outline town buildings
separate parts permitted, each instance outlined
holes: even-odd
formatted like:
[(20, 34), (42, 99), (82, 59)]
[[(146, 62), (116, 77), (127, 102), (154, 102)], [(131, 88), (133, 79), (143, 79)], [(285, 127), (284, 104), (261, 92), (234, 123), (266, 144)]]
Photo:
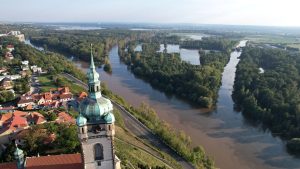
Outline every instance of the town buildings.
[(53, 108), (57, 108), (63, 104), (65, 102), (67, 102), (73, 100), (73, 95), (70, 91), (68, 87), (64, 87), (62, 88), (54, 89), (50, 89), (50, 91), (48, 92), (35, 94), (29, 95), (31, 94), (25, 94), (21, 96), (19, 102), (17, 103), (17, 107), (21, 108), (25, 108), (26, 106), (31, 105), (34, 107), (39, 108), (46, 107)]
[[(79, 112), (80, 114), (76, 120), (78, 138), (81, 144), (82, 154), (68, 154), (38, 157), (25, 157), (23, 151), (17, 147), (14, 153), (15, 162), (0, 164), (0, 168), (13, 169), (35, 169), (39, 168), (56, 169), (120, 169), (120, 161), (115, 154), (114, 146), (115, 126), (114, 127), (115, 119), (113, 112), (113, 106), (110, 100), (102, 97), (100, 86), (99, 75), (96, 71), (92, 54), (91, 55), (91, 63), (90, 68), (87, 74), (89, 79), (88, 82), (89, 92), (87, 97), (83, 92), (80, 96), (82, 100), (79, 106)], [(46, 94), (44, 99), (53, 98), (47, 94)], [(61, 112), (61, 115), (64, 119), (65, 114)], [(57, 120), (61, 122), (61, 119)]]

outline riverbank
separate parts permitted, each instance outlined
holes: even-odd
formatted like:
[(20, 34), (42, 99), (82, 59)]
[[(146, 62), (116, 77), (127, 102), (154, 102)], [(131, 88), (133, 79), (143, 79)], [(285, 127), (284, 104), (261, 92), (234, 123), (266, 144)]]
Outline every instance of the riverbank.
[[(235, 72), (235, 66), (237, 65), (240, 52), (232, 52), (230, 61), (225, 68), (222, 79), (222, 85), (219, 92), (219, 97), (217, 103), (217, 108), (214, 112), (209, 112), (205, 109), (201, 109), (194, 107), (182, 100), (175, 97), (171, 97), (153, 88), (149, 84), (142, 80), (135, 77), (119, 59), (117, 47), (113, 47), (109, 54), (110, 60), (113, 70), (112, 74), (107, 74), (101, 69), (96, 69), (100, 74), (100, 79), (107, 84), (112, 92), (122, 97), (130, 104), (135, 107), (139, 107), (142, 102), (144, 102), (156, 110), (159, 118), (169, 123), (173, 126), (176, 126), (176, 130), (182, 130), (191, 137), (191, 145), (195, 146), (199, 144), (203, 146), (209, 156), (213, 156), (217, 167), (224, 169), (241, 168), (250, 169), (254, 168), (261, 169), (282, 169), (299, 168), (299, 160), (290, 155), (286, 152), (285, 145), (279, 138), (273, 137), (271, 133), (262, 130), (254, 126), (246, 120), (241, 113), (237, 112), (233, 109), (233, 102), (231, 98), (232, 86), (234, 82)], [(88, 64), (80, 61), (74, 61), (75, 65), (84, 70), (88, 69)]]

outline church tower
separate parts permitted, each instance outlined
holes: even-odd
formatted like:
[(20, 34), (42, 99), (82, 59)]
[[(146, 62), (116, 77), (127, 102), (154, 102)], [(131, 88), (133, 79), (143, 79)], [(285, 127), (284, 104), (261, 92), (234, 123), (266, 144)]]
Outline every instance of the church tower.
[(16, 146), (16, 150), (14, 152), (14, 156), (17, 161), (17, 169), (24, 169), (24, 162), (25, 164), (24, 154), (22, 150), (18, 148), (17, 144)]
[(96, 70), (94, 63), (92, 52), (92, 44), (91, 46), (91, 64), (89, 70), (87, 74), (88, 78), (88, 89), (89, 95), (80, 103), (79, 110), (80, 114), (76, 121), (78, 128), (78, 137), (81, 143), (82, 151), (82, 156), (85, 169), (118, 169), (120, 165), (119, 159), (115, 156), (113, 143), (115, 132), (115, 128), (114, 126), (115, 118), (113, 114), (113, 106), (110, 100), (105, 98), (101, 95), (99, 75)]

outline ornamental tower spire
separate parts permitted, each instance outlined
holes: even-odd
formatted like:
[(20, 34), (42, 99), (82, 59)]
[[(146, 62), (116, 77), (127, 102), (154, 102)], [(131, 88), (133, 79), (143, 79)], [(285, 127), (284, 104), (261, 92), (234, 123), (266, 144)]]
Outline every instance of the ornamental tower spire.
[(90, 61), (91, 60), (90, 68), (93, 69), (95, 69), (94, 61), (92, 51), (92, 44), (90, 44), (90, 49), (91, 57)]
[(17, 144), (15, 144), (16, 148), (15, 153), (14, 151), (14, 156), (17, 161), (17, 169), (24, 169), (24, 162), (25, 162), (24, 158), (24, 154), (22, 150), (18, 148)]
[(96, 99), (96, 100), (100, 98), (101, 96), (100, 84), (99, 75), (96, 69), (94, 62), (92, 48), (92, 43), (91, 45), (91, 59), (90, 68), (87, 74), (88, 78), (89, 93), (89, 97), (92, 99)]

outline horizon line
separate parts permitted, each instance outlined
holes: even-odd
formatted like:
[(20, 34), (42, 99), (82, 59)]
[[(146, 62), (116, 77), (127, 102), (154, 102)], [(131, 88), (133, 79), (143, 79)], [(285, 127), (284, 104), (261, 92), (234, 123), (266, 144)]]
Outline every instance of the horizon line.
[(104, 22), (98, 21), (52, 21), (1, 21), (0, 19), (0, 24), (96, 24), (100, 25), (103, 24), (125, 24), (129, 25), (131, 24), (150, 25), (154, 25), (159, 26), (157, 25), (166, 26), (170, 25), (193, 26), (232, 26), (251, 27), (269, 27), (288, 28), (296, 28), (300, 29), (300, 26), (293, 26), (289, 25), (285, 26), (281, 25), (267, 25), (241, 24), (230, 24), (206, 23), (179, 23), (181, 22), (173, 23), (169, 23), (163, 22), (165, 23), (157, 22), (133, 22), (113, 21), (102, 21)]

